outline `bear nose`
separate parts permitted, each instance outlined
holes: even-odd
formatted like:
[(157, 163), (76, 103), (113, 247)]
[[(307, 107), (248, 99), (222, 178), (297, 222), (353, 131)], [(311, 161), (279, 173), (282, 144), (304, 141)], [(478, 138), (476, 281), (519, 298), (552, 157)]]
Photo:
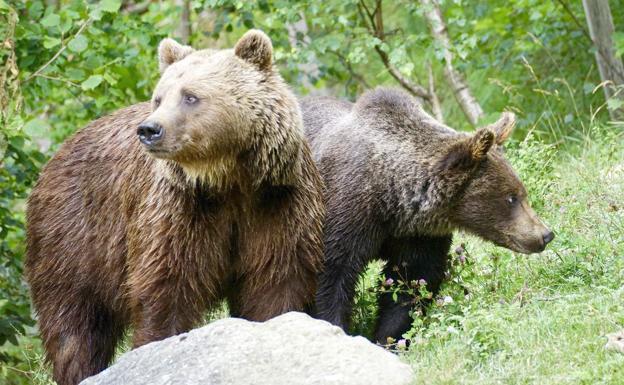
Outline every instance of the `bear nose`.
[(141, 143), (145, 145), (152, 145), (159, 141), (163, 136), (164, 131), (163, 127), (159, 124), (155, 122), (151, 121), (145, 121), (139, 125), (137, 130), (137, 134)]
[(543, 235), (543, 239), (544, 245), (545, 246), (553, 240), (555, 236), (553, 232), (549, 230)]

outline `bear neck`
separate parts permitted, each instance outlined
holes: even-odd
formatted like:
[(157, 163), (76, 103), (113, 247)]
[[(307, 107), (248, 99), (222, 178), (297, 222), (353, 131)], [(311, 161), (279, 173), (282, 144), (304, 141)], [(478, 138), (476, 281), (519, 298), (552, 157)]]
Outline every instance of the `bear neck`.
[[(251, 193), (267, 186), (294, 186), (301, 180), (302, 166), (302, 153), (303, 147), (301, 143), (288, 143), (287, 148), (281, 151), (279, 148), (274, 150), (268, 149), (249, 150), (239, 154), (212, 159), (204, 163), (182, 164), (169, 160), (155, 159), (155, 170), (166, 181), (180, 190), (193, 191), (199, 186), (204, 190), (214, 193), (227, 193), (234, 190), (242, 192)], [(283, 153), (282, 157), (273, 154)]]
[(256, 110), (260, 112), (253, 121), (251, 132), (251, 145), (245, 153), (245, 163), (251, 174), (256, 187), (266, 184), (278, 186), (289, 186), (297, 184), (301, 177), (302, 169), (302, 152), (305, 146), (305, 141), (303, 133), (303, 122), (299, 105), (294, 95), (288, 88), (279, 75), (271, 72), (263, 82), (265, 89), (258, 94)]
[(461, 194), (471, 177), (471, 173), (458, 173), (452, 170), (440, 170), (436, 168), (440, 155), (454, 142), (463, 136), (458, 133), (454, 135), (437, 135), (430, 131), (425, 141), (422, 137), (407, 137), (400, 135), (395, 140), (391, 141), (392, 145), (386, 146), (381, 155), (381, 159), (393, 159), (390, 163), (386, 161), (382, 162), (383, 168), (377, 175), (388, 175), (384, 183), (386, 191), (385, 195), (386, 212), (394, 213), (391, 222), (395, 224), (393, 231), (395, 236), (427, 235), (432, 236), (448, 235), (458, 228), (451, 219), (451, 211), (457, 199)]

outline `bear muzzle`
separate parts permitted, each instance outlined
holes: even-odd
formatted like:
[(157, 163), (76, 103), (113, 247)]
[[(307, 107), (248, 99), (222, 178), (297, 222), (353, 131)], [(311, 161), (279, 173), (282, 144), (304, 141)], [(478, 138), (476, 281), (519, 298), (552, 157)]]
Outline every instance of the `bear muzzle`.
[(503, 246), (524, 254), (540, 253), (545, 250), (546, 247), (555, 237), (554, 233), (546, 227), (544, 230), (533, 235), (513, 237), (509, 245), (503, 245)]
[(139, 125), (137, 130), (137, 134), (141, 143), (149, 149), (156, 146), (164, 137), (164, 130), (163, 126), (156, 122), (152, 121), (145, 121)]
[(546, 230), (548, 231), (544, 233), (543, 236), (544, 247), (553, 240), (555, 236), (553, 232), (549, 230)]

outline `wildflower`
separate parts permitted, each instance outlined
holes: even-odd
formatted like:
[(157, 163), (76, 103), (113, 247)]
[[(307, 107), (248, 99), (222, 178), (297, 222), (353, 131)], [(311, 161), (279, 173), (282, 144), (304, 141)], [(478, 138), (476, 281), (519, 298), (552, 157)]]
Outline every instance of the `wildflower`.
[(399, 340), (398, 340), (396, 345), (397, 349), (401, 350), (405, 350), (407, 347), (407, 343), (406, 339), (401, 339)]
[(383, 286), (387, 287), (391, 286), (394, 282), (395, 281), (391, 278), (386, 279), (383, 283)]

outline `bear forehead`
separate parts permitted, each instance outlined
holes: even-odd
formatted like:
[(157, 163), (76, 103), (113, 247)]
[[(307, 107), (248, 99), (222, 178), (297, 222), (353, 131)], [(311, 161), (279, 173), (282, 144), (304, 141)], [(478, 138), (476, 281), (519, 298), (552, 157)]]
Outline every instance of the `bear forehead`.
[(157, 86), (157, 92), (162, 94), (182, 88), (188, 88), (198, 90), (213, 89), (226, 90), (242, 81), (249, 85), (255, 83), (260, 76), (259, 72), (239, 58), (235, 56), (233, 50), (211, 50), (207, 49), (195, 52), (168, 67), (163, 74)]
[(489, 154), (485, 175), (486, 179), (492, 184), (498, 186), (499, 191), (508, 192), (514, 191), (523, 194), (525, 193), (525, 189), (519, 177), (508, 160), (504, 157), (502, 153), (492, 152), (494, 153)]
[(178, 82), (182, 79), (194, 79), (213, 74), (221, 74), (230, 70), (238, 61), (234, 55), (232, 50), (201, 50), (193, 53), (181, 60), (174, 63), (166, 69), (161, 78), (161, 81), (169, 81)]

